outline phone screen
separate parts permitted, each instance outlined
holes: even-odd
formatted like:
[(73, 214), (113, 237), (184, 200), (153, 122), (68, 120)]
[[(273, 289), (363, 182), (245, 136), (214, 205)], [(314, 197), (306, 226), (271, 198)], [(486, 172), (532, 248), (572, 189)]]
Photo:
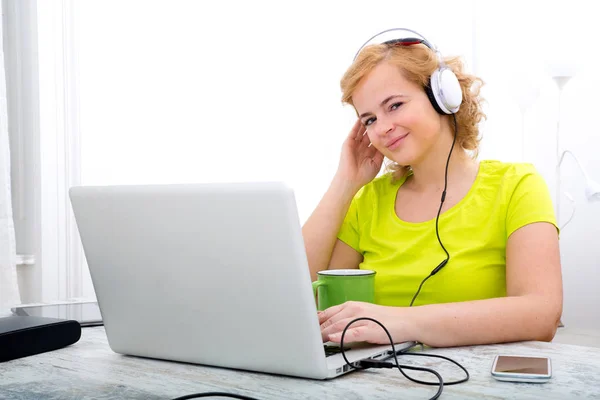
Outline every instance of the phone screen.
[(548, 358), (531, 357), (509, 356), (499, 356), (495, 368), (496, 372), (527, 374), (548, 375)]

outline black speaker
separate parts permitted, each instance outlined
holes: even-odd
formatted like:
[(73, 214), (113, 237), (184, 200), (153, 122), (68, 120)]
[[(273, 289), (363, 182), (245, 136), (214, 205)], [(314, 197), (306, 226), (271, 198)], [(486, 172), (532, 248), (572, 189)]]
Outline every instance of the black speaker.
[(77, 342), (81, 336), (81, 327), (78, 321), (58, 319), (44, 317), (24, 316), (9, 316), (11, 317), (0, 318), (0, 362), (11, 360), (59, 349)]

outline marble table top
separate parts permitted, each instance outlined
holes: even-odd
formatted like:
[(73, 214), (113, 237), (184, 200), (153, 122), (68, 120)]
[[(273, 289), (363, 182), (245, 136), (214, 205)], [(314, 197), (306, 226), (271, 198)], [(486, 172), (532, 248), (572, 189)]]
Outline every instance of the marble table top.
[[(0, 399), (22, 400), (41, 399), (169, 399), (194, 393), (213, 391), (234, 393), (261, 399), (343, 399), (348, 400), (371, 399), (430, 399), (438, 388), (416, 384), (406, 379), (396, 369), (376, 369), (351, 373), (329, 381), (304, 379), (119, 355), (109, 348), (103, 327), (83, 328), (81, 339), (75, 344), (62, 349), (0, 364)], [(418, 348), (414, 350), (451, 357), (465, 366), (471, 375), (470, 381), (459, 385), (444, 387), (441, 399), (600, 399), (600, 348), (541, 342), (523, 342), (519, 343), (439, 349)], [(490, 371), (493, 360), (497, 354), (509, 354), (552, 357), (553, 376), (549, 383), (542, 384), (500, 382), (491, 377)], [(445, 380), (462, 379), (462, 371), (452, 364), (438, 359), (406, 356), (401, 358), (400, 363), (431, 367), (441, 373)], [(432, 380), (431, 375), (407, 371), (417, 378)]]

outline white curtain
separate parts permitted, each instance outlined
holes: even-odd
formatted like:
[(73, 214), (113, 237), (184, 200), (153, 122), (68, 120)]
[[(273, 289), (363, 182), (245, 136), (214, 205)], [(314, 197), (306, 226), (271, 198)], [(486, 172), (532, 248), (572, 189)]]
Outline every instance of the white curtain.
[(11, 196), (10, 152), (7, 117), (7, 104), (2, 29), (2, 21), (0, 17), (0, 315), (5, 313), (13, 305), (20, 303), (20, 297), (18, 288), (16, 268), (16, 248)]

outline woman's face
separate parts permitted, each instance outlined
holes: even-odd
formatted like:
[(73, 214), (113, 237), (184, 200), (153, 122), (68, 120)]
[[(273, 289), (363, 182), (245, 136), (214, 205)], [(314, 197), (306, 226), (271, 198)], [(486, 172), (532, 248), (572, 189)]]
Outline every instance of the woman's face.
[(401, 165), (415, 165), (422, 161), (429, 151), (433, 147), (440, 136), (442, 119), (440, 115), (435, 111), (422, 87), (407, 80), (398, 68), (386, 62), (382, 62), (377, 66), (362, 80), (352, 96), (353, 103), (361, 121), (367, 129), (367, 134), (371, 142), (383, 155)]

